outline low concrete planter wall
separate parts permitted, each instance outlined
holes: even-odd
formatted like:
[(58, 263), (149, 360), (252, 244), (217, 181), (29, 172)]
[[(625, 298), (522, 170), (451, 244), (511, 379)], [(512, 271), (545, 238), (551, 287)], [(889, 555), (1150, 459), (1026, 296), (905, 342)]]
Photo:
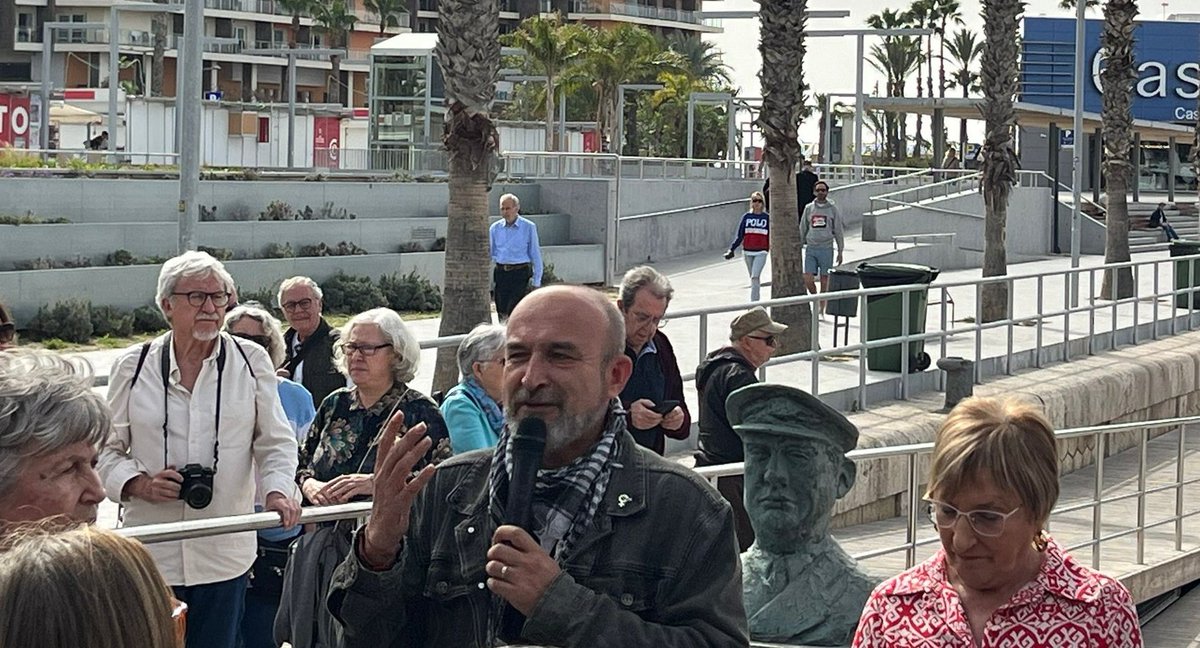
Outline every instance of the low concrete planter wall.
[[(18, 322), (26, 321), (35, 314), (39, 306), (68, 299), (86, 299), (97, 305), (107, 305), (129, 309), (153, 302), (160, 267), (156, 265), (51, 270), (0, 272), (0, 298), (11, 307)], [(416, 253), (230, 261), (225, 264), (240, 288), (250, 290), (274, 287), (285, 278), (296, 275), (308, 275), (319, 282), (341, 271), (350, 274), (378, 277), (389, 274), (415, 272), (439, 286), (443, 284), (444, 252)], [(604, 248), (599, 245), (543, 247), (543, 258), (547, 264), (554, 264), (556, 274), (567, 282), (592, 283), (604, 281)]]
[[(446, 219), (442, 217), (414, 218), (294, 221), (202, 222), (197, 227), (197, 242), (201, 245), (232, 250), (236, 258), (260, 257), (268, 244), (289, 244), (297, 254), (301, 246), (323, 243), (333, 246), (342, 241), (352, 242), (373, 254), (397, 253), (402, 243), (417, 242), (427, 247), (437, 239), (446, 235)], [(97, 266), (103, 264), (106, 256), (122, 248), (139, 257), (173, 256), (178, 244), (178, 227), (176, 223), (106, 223), (0, 226), (0, 271), (15, 269), (17, 263), (45, 257), (57, 261), (83, 256)], [(566, 213), (529, 216), (536, 225), (543, 247), (570, 244), (570, 218)]]

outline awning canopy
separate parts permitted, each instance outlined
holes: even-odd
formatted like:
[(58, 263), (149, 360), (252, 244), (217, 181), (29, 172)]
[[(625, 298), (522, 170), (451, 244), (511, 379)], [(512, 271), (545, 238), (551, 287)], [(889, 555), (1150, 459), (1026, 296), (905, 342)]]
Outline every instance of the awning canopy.
[(438, 42), (438, 35), (434, 33), (402, 33), (375, 44), (370, 49), (372, 55), (411, 56), (426, 56), (431, 55)]
[(104, 117), (98, 113), (74, 106), (61, 101), (51, 101), (49, 116), (50, 123), (55, 125), (74, 124), (100, 124), (104, 122)]
[[(940, 108), (943, 116), (949, 118), (976, 120), (982, 119), (980, 109), (982, 98), (950, 98), (866, 97), (865, 108), (870, 109), (930, 115)], [(1035, 127), (1048, 127), (1052, 122), (1062, 129), (1072, 129), (1074, 113), (1072, 109), (1046, 106), (1027, 102), (1015, 102), (1018, 126)], [(1133, 124), (1134, 132), (1140, 135), (1143, 141), (1166, 141), (1171, 137), (1191, 139), (1194, 133), (1192, 127), (1168, 122), (1134, 119)], [(1101, 116), (1093, 112), (1083, 112), (1083, 127), (1086, 132), (1091, 132), (1101, 128)]]

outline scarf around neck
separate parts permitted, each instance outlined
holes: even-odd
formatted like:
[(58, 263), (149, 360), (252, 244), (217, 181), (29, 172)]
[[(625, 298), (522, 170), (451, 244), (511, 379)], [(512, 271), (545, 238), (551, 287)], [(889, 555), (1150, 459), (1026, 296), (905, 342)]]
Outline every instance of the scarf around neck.
[(505, 422), (503, 413), (499, 404), (487, 394), (483, 387), (474, 376), (469, 376), (458, 386), (461, 390), (483, 413), (491, 430), (499, 436), (502, 432)]
[[(536, 539), (560, 564), (564, 564), (580, 537), (591, 525), (607, 490), (620, 436), (625, 431), (625, 421), (619, 401), (615, 399), (610, 403), (604, 432), (591, 448), (569, 464), (560, 468), (539, 470), (534, 488), (534, 522)], [(489, 494), (492, 513), (502, 519), (512, 467), (510, 426), (506, 425), (501, 432), (492, 460), (489, 476)]]

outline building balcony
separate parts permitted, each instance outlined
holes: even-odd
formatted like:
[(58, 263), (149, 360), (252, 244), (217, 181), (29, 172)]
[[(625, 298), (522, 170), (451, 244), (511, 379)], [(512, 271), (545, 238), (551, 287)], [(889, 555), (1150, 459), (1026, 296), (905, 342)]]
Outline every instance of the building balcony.
[(597, 16), (606, 16), (611, 19), (619, 17), (638, 19), (631, 22), (654, 21), (650, 24), (659, 24), (664, 26), (685, 27), (705, 31), (720, 31), (711, 21), (705, 20), (700, 12), (694, 11), (621, 2), (609, 2), (605, 4), (591, 0), (571, 0), (568, 11), (575, 15), (568, 18), (585, 18)]

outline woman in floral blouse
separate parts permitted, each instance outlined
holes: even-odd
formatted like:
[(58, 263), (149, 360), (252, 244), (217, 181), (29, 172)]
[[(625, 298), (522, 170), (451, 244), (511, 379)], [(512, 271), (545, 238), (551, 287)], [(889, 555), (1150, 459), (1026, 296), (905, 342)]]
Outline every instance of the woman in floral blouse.
[(936, 646), (944, 648), (1033, 648), (1055, 646), (1110, 648), (1134, 648), (1142, 646), (1138, 616), (1129, 592), (1121, 583), (1079, 563), (1044, 532), (1045, 524), (1059, 495), (1058, 455), (1052, 426), (1034, 406), (1013, 400), (974, 398), (962, 401), (947, 417), (936, 437), (927, 494), (930, 518), (939, 533), (942, 547), (931, 559), (879, 585), (868, 599), (853, 641), (854, 648), (898, 648)]
[(334, 391), (321, 403), (309, 434), (301, 450), (297, 481), (307, 502), (318, 506), (342, 503), (373, 495), (373, 474), (379, 432), (394, 411), (403, 412), (407, 428), (425, 422), (432, 446), (424, 461), (435, 464), (451, 455), (450, 443), (445, 424), (436, 404), (427, 396), (407, 386), (415, 375), (419, 361), (419, 345), (398, 314), (388, 308), (377, 308), (356, 315), (342, 327), (340, 339), (335, 348), (335, 363), (355, 386)]

